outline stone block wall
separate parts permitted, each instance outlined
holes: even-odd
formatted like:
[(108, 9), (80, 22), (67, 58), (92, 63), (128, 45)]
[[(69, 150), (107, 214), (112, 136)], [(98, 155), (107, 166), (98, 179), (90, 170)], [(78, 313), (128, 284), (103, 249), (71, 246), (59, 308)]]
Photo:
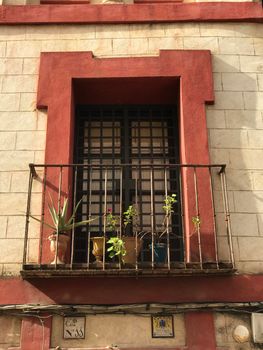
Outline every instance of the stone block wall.
[[(227, 163), (228, 192), (231, 212), (235, 255), (239, 271), (253, 273), (263, 272), (263, 128), (263, 29), (261, 24), (238, 23), (234, 24), (218, 23), (181, 23), (183, 24), (135, 25), (35, 25), (1, 26), (0, 37), (0, 227), (0, 274), (19, 274), (22, 259), (28, 175), (28, 162), (42, 163), (44, 159), (46, 123), (47, 112), (36, 110), (36, 95), (40, 52), (52, 51), (91, 51), (98, 57), (131, 56), (147, 56), (157, 55), (160, 49), (211, 50), (213, 62), (215, 104), (206, 107), (211, 163)], [(37, 224), (30, 234), (30, 260), (36, 261), (38, 238), (38, 229)], [(224, 220), (222, 213), (217, 213), (220, 248), (225, 251), (226, 238), (223, 232)], [(41, 186), (36, 186), (33, 197), (35, 214), (39, 214), (41, 202)]]

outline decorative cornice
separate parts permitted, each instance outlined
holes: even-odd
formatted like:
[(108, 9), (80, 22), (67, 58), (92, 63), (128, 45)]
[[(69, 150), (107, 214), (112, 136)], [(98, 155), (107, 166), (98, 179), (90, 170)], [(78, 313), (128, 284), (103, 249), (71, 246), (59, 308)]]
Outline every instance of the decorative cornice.
[(263, 11), (260, 3), (246, 2), (212, 2), (210, 3), (160, 3), (152, 4), (148, 3), (132, 4), (91, 5), (87, 4), (69, 5), (62, 4), (40, 5), (24, 5), (0, 6), (0, 24), (56, 24), (60, 23), (97, 24), (140, 23), (181, 22), (208, 22), (215, 21), (224, 22), (228, 21), (239, 22), (263, 22)]

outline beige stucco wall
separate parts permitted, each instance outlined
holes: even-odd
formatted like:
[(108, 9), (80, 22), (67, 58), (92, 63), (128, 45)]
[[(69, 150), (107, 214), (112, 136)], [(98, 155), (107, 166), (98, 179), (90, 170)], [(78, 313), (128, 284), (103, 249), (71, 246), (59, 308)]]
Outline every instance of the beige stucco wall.
[[(63, 317), (57, 316), (53, 317), (52, 325), (51, 348), (54, 349), (58, 346), (64, 349), (75, 349), (96, 348), (116, 346), (117, 348), (148, 347), (165, 347), (186, 346), (186, 338), (184, 320), (184, 315), (180, 314), (174, 316), (174, 338), (151, 338), (151, 316), (115, 315), (88, 315), (86, 318), (85, 335), (85, 339), (75, 340), (63, 339)], [(214, 320), (216, 343), (219, 349), (238, 350), (262, 349), (262, 345), (253, 343), (253, 339), (251, 325), (251, 315), (247, 313), (241, 314), (230, 312), (214, 312)], [(245, 326), (249, 332), (249, 340), (242, 343), (236, 341), (233, 337), (234, 329), (240, 325)]]
[[(46, 120), (46, 112), (36, 110), (36, 95), (40, 52), (53, 51), (92, 51), (98, 57), (158, 55), (159, 49), (207, 49), (212, 51), (215, 97), (215, 104), (207, 107), (207, 120), (211, 158), (211, 163), (227, 163), (227, 174), (234, 241), (234, 247), (238, 269), (242, 272), (258, 273), (263, 271), (263, 122), (262, 118), (263, 102), (263, 28), (261, 24), (188, 23), (184, 24), (139, 25), (96, 25), (1, 26), (0, 35), (0, 225), (0, 274), (18, 274), (21, 267), (25, 219), (23, 215), (26, 209), (28, 166), (29, 162), (42, 163), (44, 158)], [(38, 229), (36, 224), (30, 231), (30, 261), (36, 261)], [(35, 214), (39, 213), (41, 203), (40, 186), (36, 186), (33, 198)], [(219, 212), (218, 218), (221, 250), (224, 251), (225, 238), (223, 234), (224, 221)]]
[[(253, 341), (252, 331), (251, 324), (251, 315), (249, 314), (220, 313), (214, 313), (214, 318), (216, 334), (216, 342), (218, 347), (223, 349), (225, 348), (229, 350), (235, 350), (262, 349), (262, 344), (255, 344)], [(233, 335), (235, 328), (240, 325), (245, 326), (249, 332), (249, 340), (243, 343), (238, 343), (233, 337)]]
[(52, 323), (52, 328), (51, 347), (55, 347), (58, 346), (68, 348), (83, 348), (87, 347), (91, 348), (113, 346), (117, 346), (121, 348), (133, 347), (137, 347), (141, 346), (146, 347), (158, 347), (162, 346), (166, 347), (183, 346), (185, 345), (185, 336), (184, 315), (178, 315), (174, 316), (174, 338), (152, 338), (151, 323), (151, 316), (119, 315), (91, 315), (86, 317), (85, 339), (77, 340), (63, 339), (63, 318), (59, 316), (54, 316)]
[[(185, 322), (183, 314), (174, 315), (174, 338), (151, 338), (151, 320), (150, 316), (121, 315), (90, 315), (86, 316), (85, 339), (77, 340), (68, 340), (63, 339), (63, 317), (57, 316), (52, 317), (51, 345), (52, 350), (58, 347), (65, 349), (93, 349), (109, 346), (116, 346), (120, 348), (133, 347), (167, 347), (172, 348), (176, 346), (186, 346)], [(262, 345), (253, 343), (252, 339), (251, 318), (250, 314), (239, 314), (231, 312), (214, 312), (214, 319), (216, 343), (219, 349), (238, 350), (262, 349)], [(21, 318), (13, 316), (0, 316), (0, 325), (1, 329), (0, 336), (0, 350), (16, 347), (20, 346), (21, 322)], [(236, 342), (233, 337), (233, 332), (238, 325), (244, 325), (248, 330), (250, 335), (249, 341), (242, 343)]]

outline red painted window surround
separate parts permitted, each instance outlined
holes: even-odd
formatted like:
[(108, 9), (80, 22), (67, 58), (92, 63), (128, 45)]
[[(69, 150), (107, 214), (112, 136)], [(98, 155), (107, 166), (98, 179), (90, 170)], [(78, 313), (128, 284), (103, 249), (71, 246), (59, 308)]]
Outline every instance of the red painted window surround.
[(0, 24), (41, 24), (64, 23), (78, 23), (95, 24), (110, 23), (114, 24), (123, 23), (144, 23), (177, 22), (209, 22), (213, 21), (258, 22), (263, 22), (263, 12), (261, 3), (247, 2), (209, 2), (207, 3), (163, 3), (149, 4), (93, 5), (79, 5), (74, 4), (68, 5), (55, 4), (47, 5), (0, 6)]
[[(48, 108), (48, 115), (45, 160), (46, 164), (62, 164), (73, 163), (74, 117), (74, 91), (72, 81), (84, 79), (89, 82), (94, 80), (125, 79), (131, 80), (135, 78), (152, 79), (160, 78), (168, 80), (172, 78), (180, 80), (180, 110), (179, 114), (180, 154), (180, 163), (185, 164), (210, 164), (209, 155), (206, 124), (205, 103), (213, 103), (213, 88), (211, 58), (210, 51), (204, 50), (171, 50), (160, 52), (160, 57), (106, 58), (100, 59), (92, 57), (92, 53), (43, 53), (41, 57), (37, 103), (38, 108)], [(203, 261), (215, 261), (215, 247), (213, 214), (209, 178), (208, 174), (200, 168), (198, 184), (201, 195), (199, 202), (200, 216), (206, 218), (202, 225), (202, 240), (203, 246), (202, 255)], [(195, 195), (193, 179), (193, 174), (185, 168), (182, 172), (182, 188), (184, 200), (184, 209), (185, 247), (187, 260), (198, 261), (198, 243), (197, 234), (193, 234), (191, 219), (195, 214)], [(71, 173), (65, 173), (62, 191), (67, 193), (71, 185)], [(57, 184), (57, 173), (52, 167), (48, 172), (48, 183)], [(41, 263), (49, 263), (50, 254), (47, 243), (43, 248), (43, 258)], [(108, 94), (103, 92), (96, 102), (105, 104)], [(127, 89), (127, 97), (136, 95)], [(178, 92), (175, 88), (174, 92), (175, 100)], [(45, 239), (48, 233), (44, 231), (43, 235)], [(138, 103), (133, 100), (129, 102)], [(92, 83), (89, 88), (92, 90)]]

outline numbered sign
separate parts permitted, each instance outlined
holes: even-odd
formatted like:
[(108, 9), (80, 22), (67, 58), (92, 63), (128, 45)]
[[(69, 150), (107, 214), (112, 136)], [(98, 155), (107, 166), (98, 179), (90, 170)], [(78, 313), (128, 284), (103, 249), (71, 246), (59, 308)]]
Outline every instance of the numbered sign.
[(64, 339), (84, 339), (85, 337), (85, 317), (64, 317)]

